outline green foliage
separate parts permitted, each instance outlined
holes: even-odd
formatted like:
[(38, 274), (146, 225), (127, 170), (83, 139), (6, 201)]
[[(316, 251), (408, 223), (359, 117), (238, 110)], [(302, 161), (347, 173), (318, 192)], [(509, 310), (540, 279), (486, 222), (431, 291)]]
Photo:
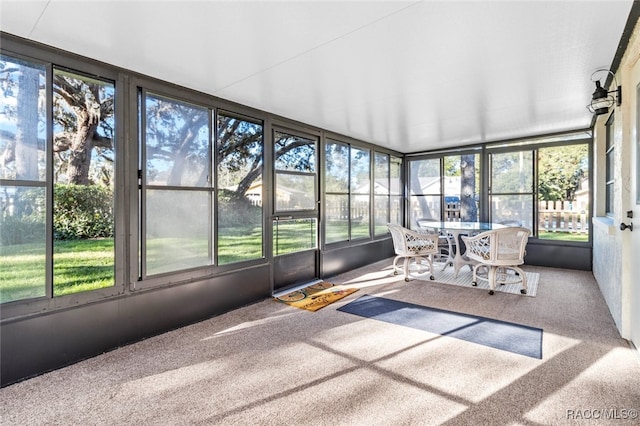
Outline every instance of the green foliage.
[(45, 219), (44, 190), (41, 188), (36, 188), (16, 187), (11, 207), (5, 207), (0, 215), (0, 245), (5, 246), (17, 244), (40, 243), (44, 242), (45, 230)]
[(276, 132), (274, 160), (274, 167), (278, 170), (283, 170), (307, 172), (311, 172), (315, 171), (316, 159), (316, 145), (313, 140), (304, 138), (299, 136), (291, 135), (279, 132)]
[(0, 218), (0, 246), (28, 243), (32, 243), (44, 240), (45, 230), (45, 226), (44, 219), (30, 215), (22, 217), (18, 216), (2, 215)]
[(444, 156), (444, 176), (460, 176), (462, 171), (461, 164), (461, 156), (457, 155), (452, 156)]
[(533, 191), (534, 176), (532, 170), (533, 153), (530, 149), (525, 151), (509, 152), (492, 154), (491, 159), (491, 188), (492, 194), (502, 194), (529, 193)]
[(325, 192), (347, 192), (349, 185), (349, 149), (348, 145), (331, 141), (326, 143), (325, 150)]
[(203, 185), (206, 179), (205, 165), (208, 157), (209, 142), (208, 135), (208, 112), (206, 108), (154, 95), (147, 95), (144, 101), (144, 115), (146, 120), (145, 137), (145, 149), (147, 157), (145, 171), (148, 181), (162, 182), (169, 185), (176, 185), (199, 186)]
[(218, 157), (219, 161), (217, 171), (218, 186), (235, 191), (238, 197), (243, 197), (253, 183), (261, 179), (263, 167), (263, 132), (262, 125), (220, 114), (218, 118), (218, 126), (217, 130), (218, 136)]
[[(98, 185), (91, 185), (87, 186), (70, 184), (55, 184), (54, 189), (54, 239), (59, 240), (70, 240), (105, 237), (109, 238), (113, 237), (113, 197), (112, 192), (109, 188)], [(40, 189), (26, 189), (22, 188), (16, 191), (15, 202), (12, 210), (6, 209), (0, 216), (0, 244), (4, 246), (33, 243), (42, 243), (45, 238), (45, 213), (44, 192)]]
[(114, 230), (113, 221), (113, 195), (111, 190), (103, 186), (93, 185), (57, 184), (54, 188), (54, 238), (60, 240), (68, 240), (107, 237), (113, 237)]
[(239, 196), (235, 191), (225, 190), (218, 191), (218, 224), (219, 228), (234, 227), (242, 227), (250, 229), (256, 226), (261, 226), (262, 220), (262, 207), (253, 205), (249, 199), (243, 196)]
[(580, 187), (581, 180), (588, 172), (588, 145), (584, 144), (574, 145), (540, 149), (538, 162), (539, 168), (539, 183), (538, 196), (540, 200), (548, 201), (567, 200), (575, 200), (575, 193)]

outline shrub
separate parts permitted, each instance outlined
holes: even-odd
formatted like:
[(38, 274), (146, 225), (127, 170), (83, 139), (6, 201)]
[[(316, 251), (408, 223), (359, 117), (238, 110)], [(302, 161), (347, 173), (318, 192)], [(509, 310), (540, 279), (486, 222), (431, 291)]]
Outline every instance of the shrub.
[(0, 245), (6, 246), (11, 245), (43, 242), (45, 233), (45, 224), (43, 219), (32, 216), (23, 216), (25, 217), (4, 215), (0, 219)]
[(105, 237), (113, 237), (114, 232), (113, 221), (113, 197), (111, 189), (103, 186), (93, 185), (55, 184), (54, 189), (54, 238), (62, 240), (83, 239)]
[(218, 194), (218, 225), (220, 228), (231, 227), (241, 227), (260, 226), (262, 222), (262, 207), (253, 205), (249, 199), (245, 197), (237, 196), (233, 191), (220, 191)]
[(0, 244), (4, 246), (10, 245), (36, 243), (40, 243), (44, 242), (45, 236), (44, 192), (43, 188), (37, 188), (18, 187), (15, 192), (11, 202), (3, 205), (2, 212), (0, 216)]

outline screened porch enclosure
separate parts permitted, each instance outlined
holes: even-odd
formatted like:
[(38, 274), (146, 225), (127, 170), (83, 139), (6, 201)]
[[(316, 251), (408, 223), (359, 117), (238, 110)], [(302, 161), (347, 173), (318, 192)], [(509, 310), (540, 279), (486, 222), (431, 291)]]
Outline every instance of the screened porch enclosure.
[[(584, 130), (496, 145), (482, 144), (434, 153), (406, 154), (187, 89), (3, 34), (1, 62), (5, 87), (0, 97), (11, 119), (0, 122), (2, 162), (0, 169), (0, 297), (2, 321), (2, 386), (185, 324), (211, 317), (270, 296), (276, 291), (315, 279), (323, 279), (394, 255), (387, 223), (413, 227), (421, 219), (457, 221), (515, 221), (533, 230), (526, 261), (531, 264), (589, 270), (591, 266), (590, 226), (590, 131)], [(534, 173), (553, 152), (558, 151), (571, 178)], [(46, 346), (46, 356), (36, 355)]]

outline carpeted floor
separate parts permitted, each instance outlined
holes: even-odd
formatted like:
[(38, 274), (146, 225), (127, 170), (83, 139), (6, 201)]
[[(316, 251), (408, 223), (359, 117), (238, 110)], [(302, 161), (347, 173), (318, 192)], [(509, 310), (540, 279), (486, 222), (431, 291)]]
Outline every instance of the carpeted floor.
[[(295, 309), (270, 298), (247, 307), (131, 345), (0, 390), (0, 417), (2, 425), (309, 425), (511, 425), (638, 424), (637, 411), (640, 407), (640, 358), (619, 335), (591, 273), (548, 268), (524, 267), (541, 275), (537, 297), (487, 293), (439, 283), (416, 280), (408, 282), (391, 274), (390, 259), (326, 280), (361, 290), (316, 312)], [(537, 327), (544, 329), (543, 359), (536, 359), (420, 330), (351, 315), (337, 309), (365, 294)]]

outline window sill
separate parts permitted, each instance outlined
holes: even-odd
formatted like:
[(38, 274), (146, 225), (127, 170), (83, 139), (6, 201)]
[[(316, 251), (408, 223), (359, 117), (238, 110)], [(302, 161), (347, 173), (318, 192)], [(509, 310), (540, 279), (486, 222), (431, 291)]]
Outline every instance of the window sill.
[(594, 217), (592, 221), (595, 228), (605, 232), (609, 235), (615, 235), (616, 228), (614, 222), (613, 218), (606, 216), (602, 217)]

